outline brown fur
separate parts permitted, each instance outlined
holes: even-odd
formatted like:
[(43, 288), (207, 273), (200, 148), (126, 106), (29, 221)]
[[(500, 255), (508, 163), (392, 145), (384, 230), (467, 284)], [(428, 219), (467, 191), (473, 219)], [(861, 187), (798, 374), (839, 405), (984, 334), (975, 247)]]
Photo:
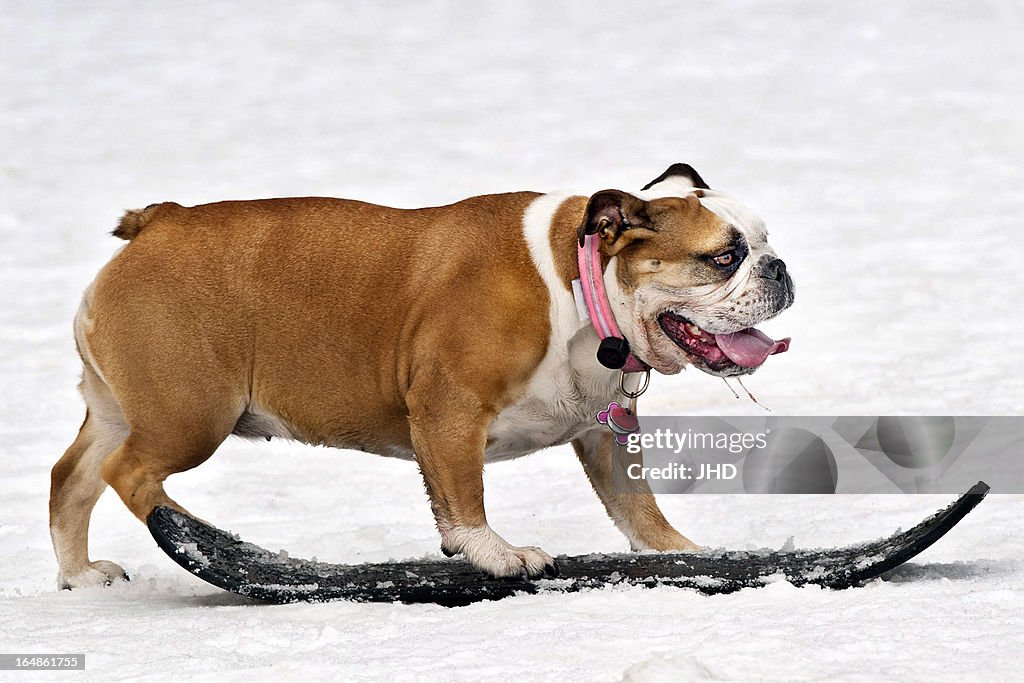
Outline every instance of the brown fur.
[[(428, 396), (447, 395), (446, 386), (457, 385), (482, 414), (494, 414), (507, 404), (543, 356), (548, 323), (546, 295), (514, 222), (534, 195), (522, 194), (474, 198), (451, 207), (406, 211), (332, 199), (292, 199), (219, 203), (187, 209), (162, 204), (160, 214), (139, 222), (135, 240), (104, 269), (96, 283), (92, 308), (96, 328), (88, 343), (133, 432), (133, 440), (105, 466), (105, 472), (133, 490), (205, 460), (249, 407), (281, 416), (295, 436), (305, 442), (380, 451), (397, 445), (412, 451), (407, 395), (415, 388)], [(142, 518), (152, 508), (148, 498), (125, 502)], [(155, 473), (118, 476), (123, 468)], [(482, 339), (504, 343), (502, 350), (479, 343)], [(180, 444), (183, 431), (192, 435), (188, 444)], [(160, 466), (148, 465), (159, 451)]]
[(629, 538), (634, 549), (651, 549), (661, 551), (696, 548), (694, 544), (673, 528), (663, 515), (646, 481), (630, 479), (622, 475), (626, 472), (623, 462), (642, 462), (642, 456), (629, 454), (625, 448), (614, 443), (611, 432), (591, 432), (573, 441), (572, 445), (595, 491), (605, 507), (607, 513), (621, 531)]
[(657, 278), (659, 273), (670, 268), (674, 269), (674, 278), (685, 272), (685, 279), (695, 285), (705, 284), (723, 279), (728, 276), (708, 266), (704, 257), (718, 253), (730, 245), (730, 232), (723, 229), (722, 221), (702, 207), (695, 195), (685, 198), (666, 197), (648, 203), (649, 230), (642, 227), (622, 232), (620, 250), (630, 246), (629, 258), (621, 259), (618, 275), (628, 290), (634, 288), (646, 278)]
[(141, 232), (143, 228), (151, 222), (156, 215), (164, 207), (179, 207), (179, 205), (172, 203), (166, 203), (164, 204), (152, 204), (141, 210), (130, 210), (125, 213), (120, 220), (117, 227), (112, 232), (113, 235), (125, 240), (132, 240)]
[(571, 289), (571, 281), (579, 276), (579, 271), (577, 263), (577, 251), (578, 229), (582, 222), (588, 201), (588, 197), (578, 196), (573, 196), (568, 198), (560, 205), (553, 218), (553, 226), (550, 232), (550, 245), (557, 272), (566, 289)]
[[(533, 263), (522, 232), (522, 215), (537, 194), (524, 192), (476, 197), (448, 206), (407, 211), (340, 199), (300, 198), (216, 203), (188, 208), (169, 202), (126, 213), (113, 233), (131, 242), (102, 269), (79, 309), (76, 336), (85, 367), (83, 390), (90, 410), (77, 440), (53, 469), (50, 522), (63, 576), (92, 571), (109, 574), (108, 563), (88, 563), (85, 537), (92, 506), (107, 482), (143, 522), (156, 505), (180, 506), (166, 496), (162, 483), (167, 476), (202, 464), (231, 432), (255, 435), (268, 430), (306, 442), (392, 454), (415, 453), (443, 539), (448, 528), (485, 526), (482, 474), (488, 427), (495, 416), (518, 399), (547, 351), (550, 332), (548, 291)], [(657, 200), (646, 207), (651, 222), (613, 236), (603, 231), (605, 257), (628, 250), (624, 283), (643, 277), (648, 254), (692, 254), (723, 230), (693, 206)], [(575, 443), (591, 480), (612, 516), (636, 543), (661, 549), (694, 547), (665, 522), (648, 490), (624, 499), (609, 482), (610, 444)], [(566, 288), (578, 274), (575, 262), (577, 231), (585, 217), (586, 197), (572, 197), (555, 214), (550, 239), (557, 271)], [(669, 229), (676, 220), (689, 221), (685, 230)]]
[[(688, 268), (694, 284), (703, 284), (720, 278), (721, 274), (709, 268), (695, 257), (716, 252), (728, 246), (728, 232), (723, 231), (721, 220), (702, 207), (696, 196), (681, 198), (667, 197), (645, 203), (628, 193), (618, 193), (635, 215), (630, 229), (603, 233), (601, 251), (605, 259), (618, 254), (628, 247), (629, 253), (623, 252), (619, 275), (630, 289), (645, 275), (657, 272), (671, 265), (683, 265)], [(584, 228), (589, 201), (588, 197), (574, 196), (566, 199), (555, 213), (550, 242), (558, 274), (567, 289), (571, 288), (571, 281), (579, 276), (576, 255), (576, 246)]]

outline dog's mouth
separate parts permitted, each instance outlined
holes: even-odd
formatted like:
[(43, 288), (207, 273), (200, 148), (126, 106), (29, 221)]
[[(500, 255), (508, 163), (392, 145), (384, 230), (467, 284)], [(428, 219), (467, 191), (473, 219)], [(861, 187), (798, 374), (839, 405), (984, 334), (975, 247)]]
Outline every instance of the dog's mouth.
[(669, 310), (658, 316), (659, 325), (664, 333), (697, 364), (716, 374), (741, 374), (752, 371), (764, 363), (768, 356), (788, 351), (790, 338), (775, 341), (754, 327), (727, 334), (714, 334), (702, 329), (689, 320)]

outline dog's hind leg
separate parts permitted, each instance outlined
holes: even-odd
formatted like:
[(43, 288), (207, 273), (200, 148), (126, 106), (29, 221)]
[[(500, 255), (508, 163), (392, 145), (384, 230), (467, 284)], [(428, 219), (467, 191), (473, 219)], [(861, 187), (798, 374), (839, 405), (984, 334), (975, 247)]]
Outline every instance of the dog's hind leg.
[(107, 486), (101, 475), (102, 462), (125, 440), (129, 430), (110, 391), (92, 369), (86, 366), (81, 387), (88, 406), (86, 417), (75, 440), (52, 469), (49, 510), (51, 536), (59, 567), (58, 584), (61, 588), (72, 588), (111, 582), (124, 576), (124, 570), (112, 562), (102, 561), (90, 562), (88, 555), (88, 537), (91, 515), (96, 502)]
[(151, 409), (126, 419), (111, 391), (93, 368), (86, 366), (82, 386), (88, 409), (87, 417), (75, 441), (53, 469), (50, 500), (51, 532), (59, 568), (59, 586), (69, 588), (106, 583), (125, 575), (120, 566), (106, 561), (90, 562), (88, 556), (89, 521), (94, 505), (107, 484), (111, 485), (134, 515), (144, 522), (152, 508), (163, 505), (187, 512), (165, 494), (163, 480), (171, 474), (189, 469), (203, 463), (230, 433), (237, 419), (237, 414), (209, 411), (196, 399), (149, 404)]
[(186, 514), (191, 514), (168, 496), (163, 488), (163, 481), (172, 474), (194, 468), (206, 461), (230, 434), (237, 419), (237, 415), (228, 423), (219, 425), (203, 420), (203, 416), (197, 414), (189, 418), (170, 419), (167, 415), (155, 425), (135, 425), (126, 440), (104, 463), (102, 469), (102, 477), (114, 489), (131, 512), (145, 524), (151, 510), (159, 506), (171, 507)]

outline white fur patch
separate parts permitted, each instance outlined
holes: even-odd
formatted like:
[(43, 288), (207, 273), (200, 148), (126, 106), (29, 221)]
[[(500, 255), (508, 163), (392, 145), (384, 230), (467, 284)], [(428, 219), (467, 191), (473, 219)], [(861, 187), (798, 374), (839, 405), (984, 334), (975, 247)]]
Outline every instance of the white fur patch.
[(116, 581), (124, 581), (126, 574), (123, 568), (112, 562), (102, 560), (89, 563), (81, 570), (72, 575), (58, 574), (58, 589), (77, 589), (97, 586), (108, 585)]
[(723, 193), (705, 190), (700, 202), (704, 207), (744, 233), (749, 242), (764, 242), (767, 237), (764, 221), (748, 207), (732, 197)]
[(597, 336), (588, 321), (581, 321), (570, 289), (560, 280), (551, 251), (550, 232), (553, 218), (559, 207), (571, 195), (553, 194), (539, 197), (524, 212), (523, 229), (533, 262), (549, 293), (549, 317), (551, 329), (547, 352), (531, 378), (523, 395), (516, 403), (503, 410), (490, 424), (485, 459), (491, 461), (518, 457), (543, 448), (566, 443), (594, 425), (596, 414), (614, 398), (617, 387), (617, 373), (602, 367), (596, 362)]
[(474, 527), (460, 526), (452, 526), (440, 529), (444, 546), (452, 552), (461, 553), (475, 567), (493, 576), (500, 577), (517, 576), (523, 574), (534, 577), (543, 575), (545, 566), (554, 564), (553, 558), (540, 548), (512, 546), (487, 525)]
[(685, 197), (693, 193), (696, 189), (689, 179), (683, 176), (671, 176), (652, 186), (646, 190), (632, 194), (646, 201), (651, 201), (655, 199), (667, 197)]
[(95, 360), (90, 348), (86, 335), (94, 327), (91, 315), (91, 304), (95, 282), (92, 282), (84, 292), (78, 310), (74, 319), (74, 334), (80, 354), (83, 360), (97, 375), (105, 384), (106, 382), (102, 372)]
[(548, 290), (550, 301), (550, 314), (553, 338), (570, 338), (584, 323), (579, 320), (574, 299), (564, 283), (560, 280), (551, 249), (551, 228), (554, 217), (558, 209), (571, 195), (564, 193), (555, 193), (541, 196), (532, 202), (525, 212), (523, 218), (523, 232), (534, 264)]

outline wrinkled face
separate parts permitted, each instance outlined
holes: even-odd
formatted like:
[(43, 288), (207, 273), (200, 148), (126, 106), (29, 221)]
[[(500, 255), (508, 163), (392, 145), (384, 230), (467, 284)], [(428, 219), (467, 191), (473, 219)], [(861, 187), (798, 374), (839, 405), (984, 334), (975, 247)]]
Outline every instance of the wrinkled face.
[(717, 191), (672, 185), (635, 195), (609, 190), (592, 196), (584, 224), (603, 239), (602, 250), (610, 259), (604, 278), (617, 320), (634, 353), (653, 368), (665, 374), (677, 373), (689, 363), (713, 375), (724, 377), (752, 373), (770, 355), (787, 350), (789, 340), (774, 341), (753, 327), (781, 312), (794, 302), (794, 287), (785, 265), (768, 244), (764, 222), (737, 201)]

